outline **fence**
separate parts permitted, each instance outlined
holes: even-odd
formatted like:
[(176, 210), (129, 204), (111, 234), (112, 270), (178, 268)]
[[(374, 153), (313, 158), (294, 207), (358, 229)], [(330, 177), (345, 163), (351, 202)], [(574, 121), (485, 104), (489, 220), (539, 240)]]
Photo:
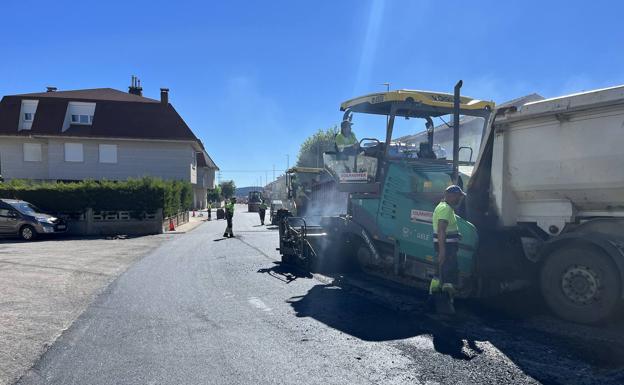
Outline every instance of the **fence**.
[(169, 230), (170, 223), (173, 222), (174, 227), (178, 228), (178, 226), (183, 224), (189, 222), (189, 212), (187, 211), (181, 211), (183, 212), (179, 212), (175, 215), (164, 218), (164, 219), (161, 224), (161, 232), (164, 232)]
[(159, 209), (151, 213), (145, 213), (138, 218), (129, 211), (98, 211), (88, 208), (83, 213), (61, 214), (57, 216), (67, 219), (68, 225), (68, 234), (75, 235), (145, 235), (162, 233), (163, 229), (162, 225), (163, 221), (163, 210)]

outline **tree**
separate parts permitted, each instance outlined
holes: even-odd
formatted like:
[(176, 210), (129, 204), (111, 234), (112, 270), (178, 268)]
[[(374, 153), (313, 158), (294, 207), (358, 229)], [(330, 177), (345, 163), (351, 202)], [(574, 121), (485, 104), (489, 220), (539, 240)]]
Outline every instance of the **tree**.
[(214, 189), (208, 190), (207, 195), (207, 200), (210, 202), (220, 202), (222, 199), (222, 193), (221, 188), (218, 184)]
[(225, 199), (228, 199), (235, 195), (236, 186), (233, 180), (229, 180), (231, 181), (227, 181), (221, 182), (220, 187), (222, 195)]
[(298, 167), (323, 167), (323, 153), (327, 151), (333, 151), (335, 148), (335, 140), (334, 138), (338, 131), (337, 127), (335, 126), (325, 130), (319, 129), (319, 131), (306, 139), (302, 144), (298, 155), (297, 164)]

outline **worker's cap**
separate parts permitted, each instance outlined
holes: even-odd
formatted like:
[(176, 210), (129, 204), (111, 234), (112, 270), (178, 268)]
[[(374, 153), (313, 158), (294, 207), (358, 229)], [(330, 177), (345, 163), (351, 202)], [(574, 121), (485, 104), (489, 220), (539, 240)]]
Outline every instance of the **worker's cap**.
[(457, 185), (450, 185), (452, 186), (448, 186), (445, 190), (445, 193), (457, 193), (462, 195), (465, 196), (466, 194), (462, 189), (462, 188)]

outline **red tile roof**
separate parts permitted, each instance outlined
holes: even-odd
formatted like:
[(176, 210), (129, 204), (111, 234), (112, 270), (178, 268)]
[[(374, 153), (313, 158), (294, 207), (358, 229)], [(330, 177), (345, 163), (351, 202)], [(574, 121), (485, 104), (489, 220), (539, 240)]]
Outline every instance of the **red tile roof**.
[(35, 99), (42, 98), (54, 98), (90, 101), (98, 101), (102, 100), (111, 101), (140, 102), (145, 103), (159, 103), (161, 101), (136, 95), (110, 88), (97, 88), (95, 89), (87, 89), (49, 92), (33, 93), (14, 95), (26, 99), (31, 98)]
[[(0, 135), (19, 136), (30, 136), (34, 135), (68, 137), (119, 138), (138, 139), (181, 140), (195, 141), (204, 150), (203, 145), (170, 103), (165, 105), (159, 101), (109, 88), (35, 93), (5, 96), (0, 102)], [(92, 125), (71, 125), (64, 133), (62, 129), (69, 101), (95, 102), (96, 106)], [(22, 100), (39, 100), (31, 130), (18, 130), (19, 117)], [(217, 167), (210, 159), (211, 166)]]
[[(44, 93), (40, 93), (6, 96), (0, 101), (0, 135), (13, 135), (18, 136), (41, 135), (99, 137), (191, 140), (200, 142), (171, 104), (164, 105), (155, 100), (110, 89), (93, 89)], [(87, 102), (92, 101), (96, 103), (93, 124), (89, 126), (79, 125), (72, 125), (63, 133), (62, 128), (69, 101)], [(18, 131), (19, 114), (22, 100), (35, 100), (39, 101), (31, 129)]]

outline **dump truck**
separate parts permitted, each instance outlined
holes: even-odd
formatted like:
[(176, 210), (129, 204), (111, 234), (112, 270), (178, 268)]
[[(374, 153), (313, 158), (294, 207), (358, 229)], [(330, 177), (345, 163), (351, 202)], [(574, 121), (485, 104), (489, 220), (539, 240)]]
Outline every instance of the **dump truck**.
[[(459, 277), (458, 297), (482, 298), (533, 285), (539, 288), (546, 303), (557, 316), (577, 323), (597, 323), (609, 318), (623, 305), (624, 292), (624, 208), (624, 86), (597, 90), (529, 103), (522, 106), (496, 109), (494, 103), (460, 96), (461, 80), (452, 94), (409, 90), (398, 90), (366, 95), (342, 103), (343, 119), (351, 119), (353, 114), (387, 115), (385, 139), (362, 139), (359, 152), (351, 156), (329, 152), (324, 154), (325, 167), (333, 174), (340, 190), (349, 194), (346, 214), (322, 217), (318, 224), (311, 226), (303, 219), (291, 216), (280, 228), (280, 251), (285, 262), (298, 263), (312, 269), (327, 263), (327, 258), (341, 258), (372, 274), (394, 281), (424, 289), (436, 272), (437, 261), (432, 240), (432, 213), (447, 185), (456, 184), (467, 190), (467, 196), (456, 210), (461, 235), (458, 256)], [(395, 119), (399, 117), (424, 120), (427, 141), (419, 144), (416, 158), (396, 157), (389, 153)], [(450, 116), (453, 134), (453, 147), (442, 157), (436, 152), (433, 119)], [(462, 139), (461, 121), (478, 119), (484, 125), (480, 141)], [(473, 148), (466, 143), (478, 143), (479, 148)]]

